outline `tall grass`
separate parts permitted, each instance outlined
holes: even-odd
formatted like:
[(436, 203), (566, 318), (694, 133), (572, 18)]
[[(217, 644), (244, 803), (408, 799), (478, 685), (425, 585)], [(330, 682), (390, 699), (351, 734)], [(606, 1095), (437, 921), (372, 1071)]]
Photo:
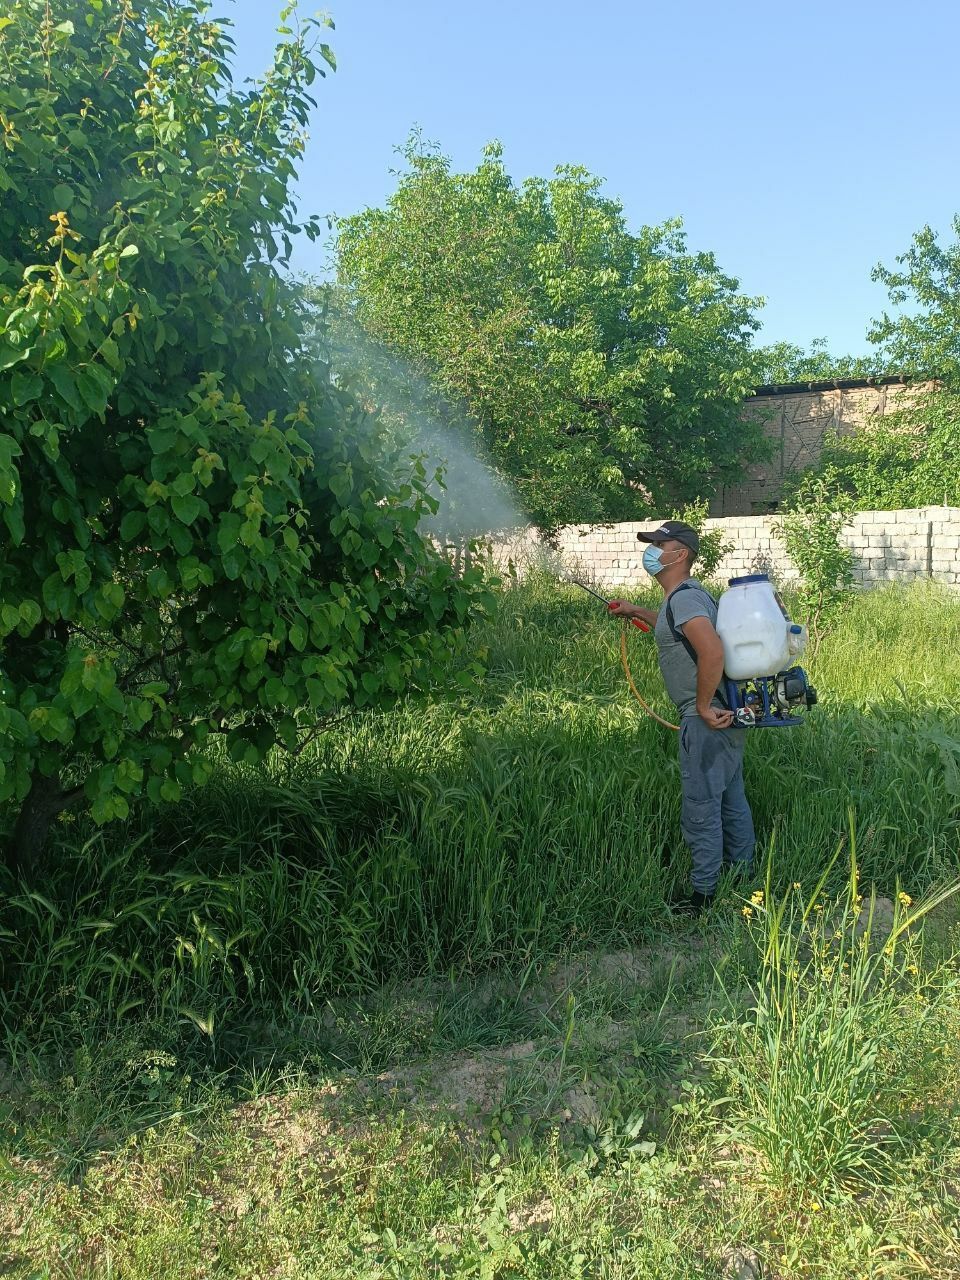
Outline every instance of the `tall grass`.
[(742, 909), (758, 952), (758, 972), (748, 991), (730, 990), (730, 1016), (714, 1028), (714, 1061), (731, 1095), (728, 1122), (740, 1151), (751, 1150), (759, 1160), (761, 1174), (774, 1188), (818, 1201), (858, 1184), (883, 1182), (888, 1162), (904, 1150), (895, 1122), (903, 1094), (920, 1099), (904, 1050), (921, 1043), (921, 1029), (954, 994), (958, 980), (951, 961), (924, 963), (922, 921), (957, 891), (956, 881), (915, 901), (903, 889), (880, 911), (875, 892), (861, 892), (854, 832), (850, 830), (845, 891), (831, 900), (822, 893), (840, 853), (839, 848), (814, 885), (796, 883), (778, 897), (768, 870), (766, 883)]
[[(490, 650), (489, 675), (477, 699), (405, 704), (388, 714), (360, 716), (332, 731), (307, 757), (256, 774), (218, 759), (213, 781), (170, 809), (139, 808), (126, 823), (96, 832), (77, 819), (61, 823), (41, 891), (10, 883), (0, 911), (3, 1018), (9, 1045), (33, 1042), (71, 1016), (111, 1022), (132, 1015), (176, 1020), (214, 1042), (240, 1020), (310, 1017), (331, 993), (356, 990), (389, 975), (437, 972), (648, 936), (666, 926), (663, 897), (688, 872), (679, 832), (679, 780), (674, 736), (643, 715), (625, 689), (616, 656), (617, 630), (601, 609), (572, 589), (537, 582), (506, 593), (498, 616), (477, 639)], [(914, 893), (956, 871), (960, 809), (960, 600), (944, 591), (893, 588), (860, 597), (839, 632), (824, 643), (812, 673), (823, 698), (802, 729), (758, 731), (747, 750), (747, 785), (762, 840), (777, 835), (774, 890), (816, 881), (853, 812), (862, 881), (890, 894), (902, 882)], [(631, 647), (635, 676), (643, 690), (663, 699), (652, 643), (638, 634)], [(827, 888), (843, 884), (836, 868)]]

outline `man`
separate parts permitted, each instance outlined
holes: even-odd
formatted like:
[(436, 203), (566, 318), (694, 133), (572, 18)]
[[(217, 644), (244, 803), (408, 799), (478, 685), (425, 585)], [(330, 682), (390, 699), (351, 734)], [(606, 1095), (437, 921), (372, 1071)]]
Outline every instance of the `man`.
[(637, 533), (638, 540), (646, 544), (642, 562), (667, 597), (658, 613), (618, 599), (611, 602), (611, 611), (625, 617), (636, 617), (654, 627), (660, 667), (668, 693), (677, 706), (680, 717), (679, 748), (682, 793), (681, 830), (692, 854), (692, 894), (672, 906), (676, 914), (697, 916), (711, 903), (724, 864), (746, 877), (752, 869), (755, 838), (752, 816), (745, 794), (742, 767), (746, 730), (735, 725), (721, 695), (724, 666), (722, 643), (716, 631), (717, 604), (690, 572), (700, 550), (697, 531), (682, 521), (666, 521), (651, 533)]

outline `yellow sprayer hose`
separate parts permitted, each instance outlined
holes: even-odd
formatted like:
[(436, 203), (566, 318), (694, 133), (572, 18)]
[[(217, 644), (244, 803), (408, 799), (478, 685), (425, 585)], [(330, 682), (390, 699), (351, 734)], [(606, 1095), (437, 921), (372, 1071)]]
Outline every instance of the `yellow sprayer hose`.
[(627, 628), (629, 623), (625, 621), (620, 635), (620, 652), (621, 664), (626, 678), (631, 691), (645, 711), (660, 724), (669, 729), (679, 731), (679, 726), (671, 723), (664, 719), (652, 709), (639, 692), (633, 679), (628, 660), (627, 645)]

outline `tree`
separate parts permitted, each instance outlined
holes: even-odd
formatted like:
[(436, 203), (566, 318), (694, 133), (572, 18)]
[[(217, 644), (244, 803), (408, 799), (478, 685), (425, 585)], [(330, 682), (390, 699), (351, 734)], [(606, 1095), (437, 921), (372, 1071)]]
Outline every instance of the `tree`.
[(757, 385), (771, 385), (850, 378), (866, 378), (882, 374), (883, 370), (876, 356), (853, 357), (848, 355), (836, 357), (829, 354), (826, 338), (814, 338), (808, 350), (790, 342), (781, 342), (757, 349), (754, 376)]
[(87, 4), (9, 0), (0, 23), (0, 758), (0, 800), (7, 818), (9, 860), (29, 870), (56, 815), (82, 801), (98, 822), (124, 816), (136, 795), (169, 802), (211, 770), (204, 746), (220, 733), (233, 759), (258, 762), (277, 744), (295, 751), (345, 706), (369, 706), (431, 681), (464, 646), (464, 625), (482, 600), (476, 573), (460, 581), (417, 531), (428, 500), (422, 470), (402, 479), (381, 427), (304, 352), (304, 316), (282, 269), (295, 234), (317, 235), (316, 222), (297, 223), (290, 193), (320, 61), (333, 60), (312, 22), (282, 41), (264, 81), (243, 91), (230, 86), (230, 37), (202, 0), (94, 0)]
[(914, 236), (911, 247), (896, 259), (899, 269), (892, 270), (878, 264), (871, 277), (887, 286), (892, 305), (908, 310), (892, 315), (887, 311), (874, 323), (868, 337), (879, 345), (889, 366), (915, 378), (936, 378), (948, 389), (960, 391), (960, 217), (959, 213), (952, 219), (952, 228), (957, 239), (945, 248), (941, 246), (937, 235), (928, 225)]
[(937, 387), (917, 387), (916, 397), (897, 412), (878, 419), (866, 429), (853, 434), (831, 433), (825, 440), (819, 465), (806, 477), (796, 478), (802, 486), (810, 476), (820, 475), (849, 509), (888, 509), (960, 502), (960, 215), (952, 221), (957, 240), (945, 248), (929, 226), (916, 234), (909, 250), (897, 258), (898, 270), (877, 266), (871, 276), (887, 286), (893, 310), (875, 321), (868, 336), (879, 347), (873, 370), (889, 369), (918, 382), (936, 379)]
[(475, 173), (453, 174), (448, 159), (412, 140), (404, 152), (407, 166), (385, 208), (364, 210), (339, 225), (338, 269), (349, 315), (369, 337), (406, 363), (463, 417), (487, 458), (514, 482), (523, 508), (544, 529), (568, 522), (628, 519), (696, 497), (738, 477), (745, 465), (765, 454), (761, 424), (741, 419), (741, 401), (751, 388), (750, 340), (757, 301), (738, 294), (736, 281), (722, 273), (711, 254), (689, 252), (679, 221), (628, 232), (621, 205), (601, 194), (601, 183), (580, 167), (560, 167), (553, 178), (514, 183), (505, 170), (499, 145), (489, 145)]

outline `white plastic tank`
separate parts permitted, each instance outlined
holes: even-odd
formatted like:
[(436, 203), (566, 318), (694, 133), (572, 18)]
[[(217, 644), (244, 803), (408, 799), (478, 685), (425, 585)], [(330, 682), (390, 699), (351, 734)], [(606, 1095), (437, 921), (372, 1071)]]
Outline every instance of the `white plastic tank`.
[(806, 628), (790, 622), (782, 602), (766, 574), (753, 574), (732, 579), (719, 601), (716, 629), (722, 641), (726, 676), (735, 681), (775, 675), (794, 664), (806, 644)]

